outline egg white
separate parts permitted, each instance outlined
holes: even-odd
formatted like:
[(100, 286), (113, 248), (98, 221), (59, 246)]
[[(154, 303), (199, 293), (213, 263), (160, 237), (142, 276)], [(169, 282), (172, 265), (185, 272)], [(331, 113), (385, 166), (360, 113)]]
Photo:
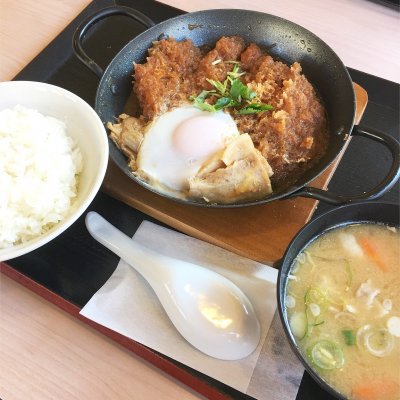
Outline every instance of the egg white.
[(223, 111), (212, 113), (203, 111), (190, 106), (176, 108), (156, 118), (149, 126), (146, 131), (138, 153), (136, 162), (138, 175), (145, 178), (153, 187), (163, 191), (183, 192), (189, 188), (188, 179), (196, 175), (203, 163), (217, 152), (225, 148), (228, 142), (234, 137), (240, 134), (232, 117)]

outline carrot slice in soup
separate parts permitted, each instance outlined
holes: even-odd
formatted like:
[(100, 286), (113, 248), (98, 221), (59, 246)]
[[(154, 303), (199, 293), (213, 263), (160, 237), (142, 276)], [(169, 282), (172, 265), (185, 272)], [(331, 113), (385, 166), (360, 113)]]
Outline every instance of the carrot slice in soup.
[(400, 395), (400, 384), (394, 381), (388, 380), (383, 381), (367, 383), (356, 387), (352, 389), (352, 395), (355, 399), (360, 400), (373, 400), (394, 399), (398, 399)]
[(367, 256), (380, 268), (383, 272), (387, 272), (388, 268), (384, 261), (382, 259), (379, 253), (379, 250), (375, 244), (371, 240), (366, 237), (360, 237), (359, 239), (358, 237), (358, 242)]

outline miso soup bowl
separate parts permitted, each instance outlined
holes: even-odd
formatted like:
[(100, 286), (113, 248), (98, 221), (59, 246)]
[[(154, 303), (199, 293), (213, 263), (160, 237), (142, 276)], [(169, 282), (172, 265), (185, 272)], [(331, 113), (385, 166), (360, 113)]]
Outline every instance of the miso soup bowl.
[(371, 203), (356, 203), (340, 207), (326, 213), (318, 217), (307, 224), (299, 231), (289, 245), (282, 260), (278, 276), (277, 291), (278, 309), (285, 333), (292, 349), (313, 379), (324, 389), (329, 393), (339, 399), (347, 400), (346, 398), (338, 392), (324, 380), (323, 380), (301, 352), (292, 333), (290, 328), (285, 305), (286, 290), (288, 277), (290, 275), (294, 259), (307, 245), (328, 230), (336, 227), (343, 226), (355, 223), (381, 223), (395, 226), (399, 226), (399, 206), (395, 204), (370, 202)]

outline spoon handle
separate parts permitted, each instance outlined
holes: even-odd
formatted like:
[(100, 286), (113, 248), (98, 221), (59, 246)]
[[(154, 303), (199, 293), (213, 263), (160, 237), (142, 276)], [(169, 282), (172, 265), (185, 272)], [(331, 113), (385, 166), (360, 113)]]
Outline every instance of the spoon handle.
[(111, 224), (96, 212), (91, 211), (86, 216), (85, 220), (88, 231), (95, 239), (128, 263), (128, 264), (135, 269), (148, 281), (163, 272), (162, 256), (155, 253), (136, 242), (119, 230)]

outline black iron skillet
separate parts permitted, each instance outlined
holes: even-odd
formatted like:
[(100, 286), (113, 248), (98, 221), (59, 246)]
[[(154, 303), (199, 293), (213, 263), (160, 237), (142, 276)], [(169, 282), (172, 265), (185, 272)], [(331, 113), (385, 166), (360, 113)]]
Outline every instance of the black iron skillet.
[[(167, 20), (157, 25), (149, 18), (136, 10), (121, 6), (113, 6), (99, 11), (81, 23), (73, 37), (73, 48), (78, 58), (100, 78), (95, 104), (95, 109), (104, 123), (114, 120), (122, 111), (132, 90), (133, 62), (141, 63), (145, 61), (147, 53), (153, 42), (163, 37), (171, 36), (178, 40), (191, 39), (196, 46), (212, 45), (222, 36), (240, 35), (247, 43), (254, 42), (266, 49), (275, 58), (290, 64), (296, 61), (300, 62), (304, 73), (317, 90), (323, 101), (327, 111), (329, 124), (329, 142), (328, 151), (318, 164), (303, 174), (294, 185), (276, 190), (269, 196), (260, 200), (225, 205), (208, 203), (198, 200), (182, 200), (160, 193), (144, 182), (136, 178), (129, 169), (125, 157), (110, 140), (110, 156), (121, 170), (132, 179), (149, 190), (184, 204), (223, 208), (249, 206), (297, 196), (307, 197), (327, 202), (331, 204), (342, 204), (379, 198), (394, 185), (400, 176), (399, 161), (399, 143), (389, 135), (375, 130), (354, 126), (355, 110), (355, 96), (352, 82), (345, 66), (332, 49), (314, 34), (296, 24), (278, 17), (258, 12), (242, 10), (209, 10), (190, 13)], [(390, 150), (392, 157), (392, 165), (386, 177), (370, 191), (354, 196), (339, 195), (306, 185), (329, 167), (339, 154), (350, 135), (368, 138), (384, 145)], [(126, 15), (145, 25), (148, 29), (129, 42), (114, 58), (104, 72), (83, 50), (82, 42), (89, 28), (99, 21), (111, 15)]]

